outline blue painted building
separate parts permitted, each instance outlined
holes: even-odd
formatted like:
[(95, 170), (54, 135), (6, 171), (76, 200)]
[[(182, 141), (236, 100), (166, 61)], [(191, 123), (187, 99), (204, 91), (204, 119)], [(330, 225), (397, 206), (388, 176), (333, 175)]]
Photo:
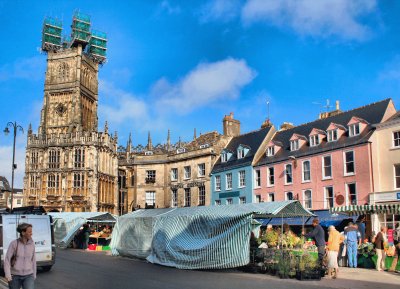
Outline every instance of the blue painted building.
[(251, 132), (233, 137), (226, 147), (222, 151), (220, 156), (213, 168), (211, 174), (211, 205), (216, 205), (235, 204), (257, 202), (253, 195), (254, 182), (255, 178), (253, 170), (253, 161), (260, 159), (264, 151), (275, 130), (273, 126), (266, 126), (256, 131)]

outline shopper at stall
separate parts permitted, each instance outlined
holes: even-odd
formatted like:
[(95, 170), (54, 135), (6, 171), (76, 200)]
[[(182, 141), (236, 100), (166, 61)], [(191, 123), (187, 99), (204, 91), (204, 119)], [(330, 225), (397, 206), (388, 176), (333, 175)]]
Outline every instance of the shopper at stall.
[(17, 231), (21, 236), (17, 239), (12, 241), (9, 246), (4, 261), (4, 272), (10, 289), (30, 289), (34, 289), (34, 281), (36, 278), (36, 268), (35, 245), (34, 241), (32, 239), (32, 224), (22, 223), (17, 226)]
[(359, 231), (358, 232), (358, 227), (351, 222), (350, 222), (346, 229), (345, 230), (345, 239), (347, 250), (347, 252), (349, 267), (352, 267), (357, 268), (357, 249), (359, 244), (361, 244), (361, 235)]
[(380, 232), (375, 236), (375, 238), (374, 242), (377, 255), (377, 257), (376, 270), (381, 271), (385, 269), (385, 258), (386, 256), (384, 251), (385, 245), (386, 241), (387, 243), (386, 234), (387, 229), (386, 227), (382, 227)]
[(363, 215), (364, 216), (360, 216), (357, 222), (358, 229), (360, 233), (361, 237), (361, 242), (363, 243), (365, 239), (366, 226), (365, 225), (365, 216)]
[(319, 221), (318, 219), (314, 219), (311, 225), (315, 228), (310, 233), (306, 234), (305, 233), (304, 231), (302, 232), (306, 239), (307, 238), (314, 238), (316, 245), (318, 249), (318, 257), (319, 263), (322, 268), (322, 263), (325, 252), (325, 234), (323, 228), (319, 225)]
[(395, 254), (393, 257), (393, 259), (391, 267), (389, 269), (390, 272), (394, 272), (396, 268), (398, 261), (398, 260), (400, 253), (400, 223), (397, 223), (397, 226), (395, 230), (394, 231), (394, 240), (395, 250)]
[(89, 238), (90, 234), (90, 229), (88, 224), (84, 224), (83, 226), (82, 233), (82, 249), (86, 250), (87, 249), (88, 249)]
[(331, 225), (328, 229), (329, 235), (327, 246), (328, 264), (328, 277), (331, 278), (329, 277), (337, 278), (338, 276), (338, 254), (340, 246), (344, 239), (343, 235), (342, 235), (337, 231), (335, 227)]

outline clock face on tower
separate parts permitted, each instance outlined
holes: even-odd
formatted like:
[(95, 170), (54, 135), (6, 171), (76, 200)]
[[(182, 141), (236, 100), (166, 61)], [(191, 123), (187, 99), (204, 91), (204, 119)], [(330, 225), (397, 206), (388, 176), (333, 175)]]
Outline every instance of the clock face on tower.
[(64, 104), (60, 103), (55, 107), (55, 109), (57, 114), (60, 116), (64, 115), (64, 114), (67, 110), (66, 106)]

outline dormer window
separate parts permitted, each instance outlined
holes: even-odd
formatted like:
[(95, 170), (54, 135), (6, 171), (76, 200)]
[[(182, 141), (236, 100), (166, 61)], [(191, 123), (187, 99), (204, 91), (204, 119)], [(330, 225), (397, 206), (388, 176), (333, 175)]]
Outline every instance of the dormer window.
[(243, 148), (239, 148), (237, 151), (237, 158), (240, 159), (244, 158), (245, 154), (245, 152)]
[(299, 140), (297, 139), (295, 140), (290, 141), (290, 149), (291, 151), (295, 151), (299, 149)]
[(146, 156), (153, 155), (153, 152), (151, 151), (146, 151), (145, 154)]
[(328, 142), (330, 142), (337, 141), (338, 139), (338, 129), (331, 129), (333, 130), (328, 130)]
[(274, 156), (275, 152), (274, 146), (271, 146), (267, 148), (267, 156)]
[(359, 123), (357, 123), (349, 125), (349, 135), (350, 137), (359, 135), (360, 133), (360, 127)]
[(227, 155), (228, 154), (225, 153), (221, 154), (221, 162), (227, 162)]
[(211, 145), (208, 144), (203, 144), (198, 147), (201, 149), (207, 148)]
[(318, 146), (320, 143), (319, 135), (313, 135), (311, 136), (310, 137), (310, 145), (311, 147)]
[(176, 152), (177, 152), (177, 154), (183, 153), (187, 150), (184, 148), (178, 148)]

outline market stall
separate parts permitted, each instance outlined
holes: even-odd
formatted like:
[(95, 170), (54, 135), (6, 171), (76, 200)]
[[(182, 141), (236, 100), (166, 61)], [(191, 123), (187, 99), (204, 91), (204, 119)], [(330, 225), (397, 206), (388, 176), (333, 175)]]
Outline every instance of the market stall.
[(93, 217), (87, 219), (87, 223), (90, 225), (91, 230), (91, 234), (89, 237), (89, 250), (93, 250), (100, 251), (111, 250), (109, 245), (111, 241), (112, 231), (114, 226), (116, 222), (116, 217), (108, 213)]
[[(400, 215), (400, 204), (376, 204), (372, 205), (354, 205), (338, 207), (331, 208), (330, 210), (332, 213), (343, 214), (350, 216), (359, 215), (384, 215), (388, 214), (395, 215)], [(374, 245), (370, 242), (363, 240), (364, 241), (358, 249), (358, 266), (366, 268), (375, 268), (377, 259), (375, 252)], [(393, 242), (393, 238), (390, 238), (390, 235), (393, 231), (392, 227), (382, 224), (388, 226), (388, 243), (385, 249), (387, 255), (385, 261), (386, 268), (390, 268), (393, 262), (394, 258), (395, 251)], [(398, 260), (395, 270), (400, 271), (400, 260)], [(374, 236), (378, 231), (372, 232), (371, 236)], [(377, 231), (380, 228), (376, 228)]]
[(80, 227), (87, 222), (96, 223), (103, 219), (113, 219), (115, 224), (116, 218), (109, 213), (101, 212), (68, 212), (60, 213), (50, 212), (49, 215), (51, 215), (54, 221), (54, 234), (56, 247), (57, 246), (61, 248), (66, 248), (70, 246), (75, 236), (79, 231)]
[[(258, 247), (255, 260), (258, 266), (261, 266), (263, 271), (270, 274), (279, 276), (281, 278), (291, 278), (296, 277), (300, 280), (306, 280), (308, 279), (319, 280), (323, 271), (318, 261), (318, 255), (317, 248), (313, 240), (307, 240), (303, 237), (300, 237), (292, 231), (286, 219), (280, 219), (281, 224), (274, 227), (270, 224), (265, 231), (263, 231), (258, 241)], [(304, 220), (302, 228), (307, 223), (307, 219)], [(276, 219), (275, 221), (271, 223), (276, 223)]]
[(134, 257), (145, 258), (150, 262), (183, 269), (213, 269), (232, 268), (247, 265), (250, 261), (250, 239), (257, 235), (251, 232), (261, 224), (254, 222), (254, 218), (278, 218), (303, 216), (308, 217), (313, 215), (301, 205), (300, 201), (285, 201), (281, 202), (256, 203), (237, 205), (215, 206), (141, 210), (119, 217), (115, 226), (111, 246), (113, 254)]

